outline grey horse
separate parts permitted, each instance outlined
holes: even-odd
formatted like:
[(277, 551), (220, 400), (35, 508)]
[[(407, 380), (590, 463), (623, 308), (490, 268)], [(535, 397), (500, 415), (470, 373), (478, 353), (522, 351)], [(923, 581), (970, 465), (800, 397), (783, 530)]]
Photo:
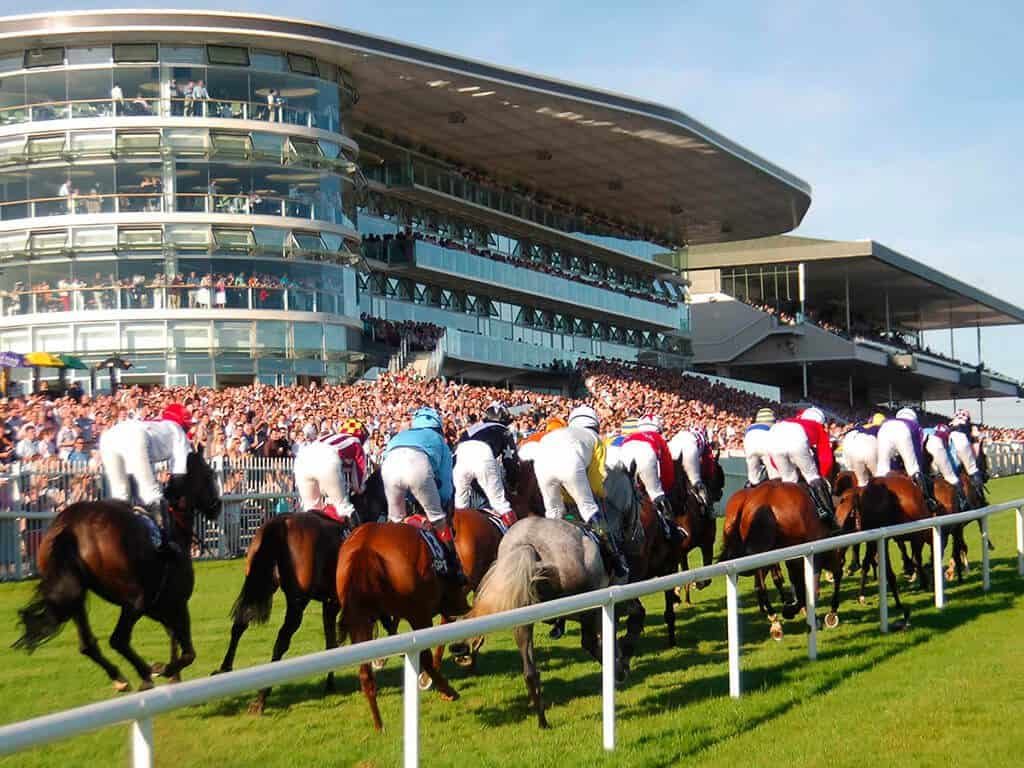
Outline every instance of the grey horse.
[[(612, 577), (605, 565), (598, 545), (580, 526), (561, 519), (529, 517), (515, 523), (501, 542), (496, 559), (477, 589), (473, 607), (467, 618), (483, 616), (608, 586)], [(636, 534), (639, 500), (633, 476), (624, 469), (609, 470), (605, 483), (605, 511), (612, 533), (627, 542)], [(534, 656), (533, 624), (515, 628), (515, 637), (522, 659), (524, 677), (530, 702), (536, 709), (540, 728), (548, 727), (541, 695), (540, 678)], [(599, 612), (595, 610), (578, 616), (581, 626), (581, 645), (597, 662), (601, 661)], [(616, 651), (616, 680), (623, 683), (628, 673), (628, 662)]]

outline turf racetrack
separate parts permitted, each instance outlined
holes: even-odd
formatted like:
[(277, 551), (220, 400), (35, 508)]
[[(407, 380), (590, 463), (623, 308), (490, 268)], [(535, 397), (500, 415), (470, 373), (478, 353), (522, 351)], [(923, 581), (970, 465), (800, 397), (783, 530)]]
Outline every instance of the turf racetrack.
[[(912, 629), (882, 637), (878, 631), (876, 590), (865, 606), (856, 605), (854, 579), (845, 582), (840, 628), (819, 632), (819, 661), (806, 661), (806, 626), (798, 619), (786, 623), (784, 641), (773, 643), (754, 603), (752, 579), (741, 580), (744, 696), (736, 702), (728, 697), (724, 580), (696, 595), (693, 608), (680, 608), (679, 647), (666, 650), (660, 598), (648, 598), (648, 627), (629, 681), (617, 696), (618, 749), (610, 754), (601, 750), (600, 669), (579, 647), (575, 629), (555, 643), (538, 629), (538, 658), (552, 730), (540, 732), (528, 704), (510, 631), (488, 637), (476, 678), (445, 666), (462, 699), (448, 704), (431, 692), (421, 695), (421, 761), (427, 766), (672, 766), (858, 766), (1019, 766), (1024, 747), (1024, 731), (1018, 723), (1024, 706), (1024, 580), (1016, 577), (1013, 514), (992, 518), (993, 559), (992, 591), (984, 596), (976, 566), (963, 585), (948, 587), (948, 605), (940, 614), (931, 606), (932, 596), (904, 589), (914, 613)], [(155, 723), (156, 763), (165, 766), (394, 766), (401, 762), (401, 670), (395, 658), (378, 677), (384, 734), (374, 734), (354, 669), (340, 670), (339, 693), (324, 698), (321, 679), (298, 681), (274, 690), (262, 718), (247, 715), (248, 696), (240, 696), (157, 717)], [(0, 720), (6, 723), (116, 696), (102, 671), (79, 655), (73, 626), (31, 656), (9, 649), (16, 635), (16, 609), (28, 600), (34, 585), (30, 583), (0, 585)], [(228, 613), (242, 579), (242, 561), (199, 564), (191, 607), (198, 659), (184, 677), (204, 676), (218, 665), (227, 643)], [(128, 765), (130, 728), (123, 725), (1, 759), (0, 766)], [(270, 625), (251, 628), (240, 645), (236, 669), (267, 660), (284, 611), (278, 595)], [(166, 660), (167, 638), (155, 624), (143, 619), (135, 634), (135, 648), (148, 660)], [(319, 606), (311, 606), (291, 648), (291, 655), (320, 650), (322, 641)], [(115, 610), (93, 596), (90, 600), (92, 626), (102, 643), (114, 626)], [(993, 502), (1024, 496), (1024, 477), (993, 481), (990, 487)], [(980, 553), (978, 528), (972, 523), (967, 538), (974, 562)]]

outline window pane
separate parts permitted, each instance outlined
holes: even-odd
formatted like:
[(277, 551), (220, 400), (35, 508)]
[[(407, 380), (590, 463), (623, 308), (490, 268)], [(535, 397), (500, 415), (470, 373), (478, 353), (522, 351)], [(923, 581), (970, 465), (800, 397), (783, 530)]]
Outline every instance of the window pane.
[(26, 118), (26, 110), (21, 106), (26, 103), (25, 88), (25, 75), (20, 75), (0, 78), (0, 125), (23, 122)]
[(88, 155), (109, 155), (114, 149), (114, 132), (109, 130), (101, 131), (72, 132), (70, 142), (70, 148), (73, 153), (79, 156)]
[(177, 225), (168, 225), (165, 230), (165, 240), (179, 249), (195, 249), (208, 250), (211, 243), (210, 228), (200, 225), (191, 225), (179, 224)]
[(158, 110), (160, 92), (159, 71), (157, 67), (119, 67), (114, 70), (115, 83), (120, 86), (125, 100), (124, 113), (129, 116), (146, 116), (155, 114)]
[(254, 350), (264, 354), (284, 355), (287, 347), (287, 323), (280, 321), (258, 321), (256, 325), (256, 335)]
[(117, 135), (116, 146), (118, 152), (124, 154), (158, 154), (160, 150), (161, 139), (159, 131), (143, 131), (133, 132), (119, 131)]
[(208, 106), (209, 116), (227, 119), (241, 119), (245, 114), (243, 103), (248, 101), (249, 91), (249, 75), (247, 71), (234, 68), (220, 68), (210, 67), (207, 71), (208, 77), (207, 89), (211, 100)]
[(135, 43), (131, 44), (114, 44), (113, 49), (113, 58), (115, 62), (154, 62), (158, 61), (158, 48), (156, 44), (146, 44)]
[(163, 189), (161, 164), (156, 163), (124, 163), (117, 166), (117, 192), (120, 196), (119, 203), (121, 211), (159, 211), (162, 206), (162, 195)]
[(209, 345), (209, 325), (205, 323), (196, 323), (179, 322), (170, 324), (169, 331), (170, 342), (175, 349), (207, 349)]
[(117, 232), (116, 227), (80, 227), (74, 229), (72, 233), (72, 247), (77, 250), (96, 250), (114, 248), (117, 242)]
[(46, 232), (36, 232), (31, 234), (29, 241), (29, 247), (34, 255), (43, 255), (51, 253), (58, 253), (64, 250), (66, 246), (68, 233), (66, 229)]
[(189, 154), (206, 154), (210, 145), (209, 133), (202, 129), (165, 129), (164, 134), (164, 142), (173, 149), (176, 155)]
[(5, 163), (12, 163), (21, 161), (25, 158), (26, 140), (24, 136), (15, 136), (6, 138), (0, 139), (0, 164)]
[(204, 64), (205, 60), (203, 48), (199, 46), (178, 46), (165, 44), (161, 46), (161, 57), (162, 61), (174, 64)]
[(93, 47), (74, 47), (67, 49), (67, 59), (69, 65), (100, 64), (109, 64), (111, 57), (111, 50), (110, 46), (97, 46)]
[(252, 140), (254, 155), (261, 159), (268, 159), (280, 161), (282, 153), (283, 137), (279, 135), (260, 132), (256, 132), (252, 134)]
[(160, 248), (163, 242), (161, 228), (127, 228), (119, 230), (119, 239), (118, 243), (120, 248)]
[(302, 55), (289, 53), (287, 54), (288, 64), (291, 71), (296, 73), (318, 77), (320, 73), (318, 68), (316, 59), (314, 58)]
[(241, 251), (248, 252), (254, 247), (255, 243), (254, 237), (252, 231), (248, 229), (236, 229), (214, 228), (213, 233), (218, 248), (233, 251)]
[(247, 48), (213, 45), (207, 45), (207, 55), (209, 63), (214, 64), (222, 64), (242, 66), (249, 66), (249, 54)]
[(27, 146), (27, 155), (29, 160), (36, 161), (55, 160), (60, 158), (64, 150), (65, 138), (65, 134), (53, 134), (55, 135), (33, 136), (29, 138)]
[(221, 350), (230, 349), (243, 349), (247, 350), (251, 347), (252, 323), (248, 322), (218, 322), (214, 322), (215, 346)]
[(59, 66), (64, 63), (64, 47), (51, 47), (49, 48), (41, 48), (26, 50), (24, 54), (24, 67), (29, 68), (40, 67)]
[(248, 134), (240, 134), (211, 132), (211, 138), (213, 149), (213, 156), (220, 158), (229, 158), (246, 159), (250, 157), (252, 152), (252, 143)]

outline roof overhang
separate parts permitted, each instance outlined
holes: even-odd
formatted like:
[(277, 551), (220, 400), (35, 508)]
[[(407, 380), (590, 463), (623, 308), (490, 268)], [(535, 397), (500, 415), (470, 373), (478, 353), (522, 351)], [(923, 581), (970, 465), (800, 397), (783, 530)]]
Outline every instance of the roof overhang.
[(874, 241), (835, 241), (783, 236), (738, 243), (717, 244), (687, 249), (682, 267), (691, 271), (779, 264), (805, 264), (807, 299), (815, 305), (845, 307), (848, 286), (851, 310), (855, 314), (884, 321), (887, 312), (892, 326), (915, 330), (930, 330), (982, 326), (1024, 324), (1024, 310)]
[(32, 46), (98, 40), (205, 42), (278, 46), (336, 62), (351, 73), (362, 96), (355, 108), (354, 119), (451, 157), (504, 183), (525, 185), (661, 242), (698, 244), (761, 237), (787, 232), (799, 225), (810, 204), (809, 184), (685, 114), (669, 107), (331, 26), (258, 15), (168, 10), (126, 10), (52, 13), (0, 19), (0, 45)]

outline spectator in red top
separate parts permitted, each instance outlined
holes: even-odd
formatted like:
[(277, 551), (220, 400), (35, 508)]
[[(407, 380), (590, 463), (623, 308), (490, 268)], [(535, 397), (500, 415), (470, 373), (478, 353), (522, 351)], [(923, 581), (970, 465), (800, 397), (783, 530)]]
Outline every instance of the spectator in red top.
[(834, 462), (829, 432), (824, 424), (826, 418), (820, 409), (814, 407), (803, 410), (797, 418), (786, 419), (775, 424), (769, 431), (769, 448), (772, 459), (784, 482), (798, 482), (801, 478), (807, 483), (821, 519), (835, 529), (836, 523), (831, 491), (826, 478), (832, 473)]

